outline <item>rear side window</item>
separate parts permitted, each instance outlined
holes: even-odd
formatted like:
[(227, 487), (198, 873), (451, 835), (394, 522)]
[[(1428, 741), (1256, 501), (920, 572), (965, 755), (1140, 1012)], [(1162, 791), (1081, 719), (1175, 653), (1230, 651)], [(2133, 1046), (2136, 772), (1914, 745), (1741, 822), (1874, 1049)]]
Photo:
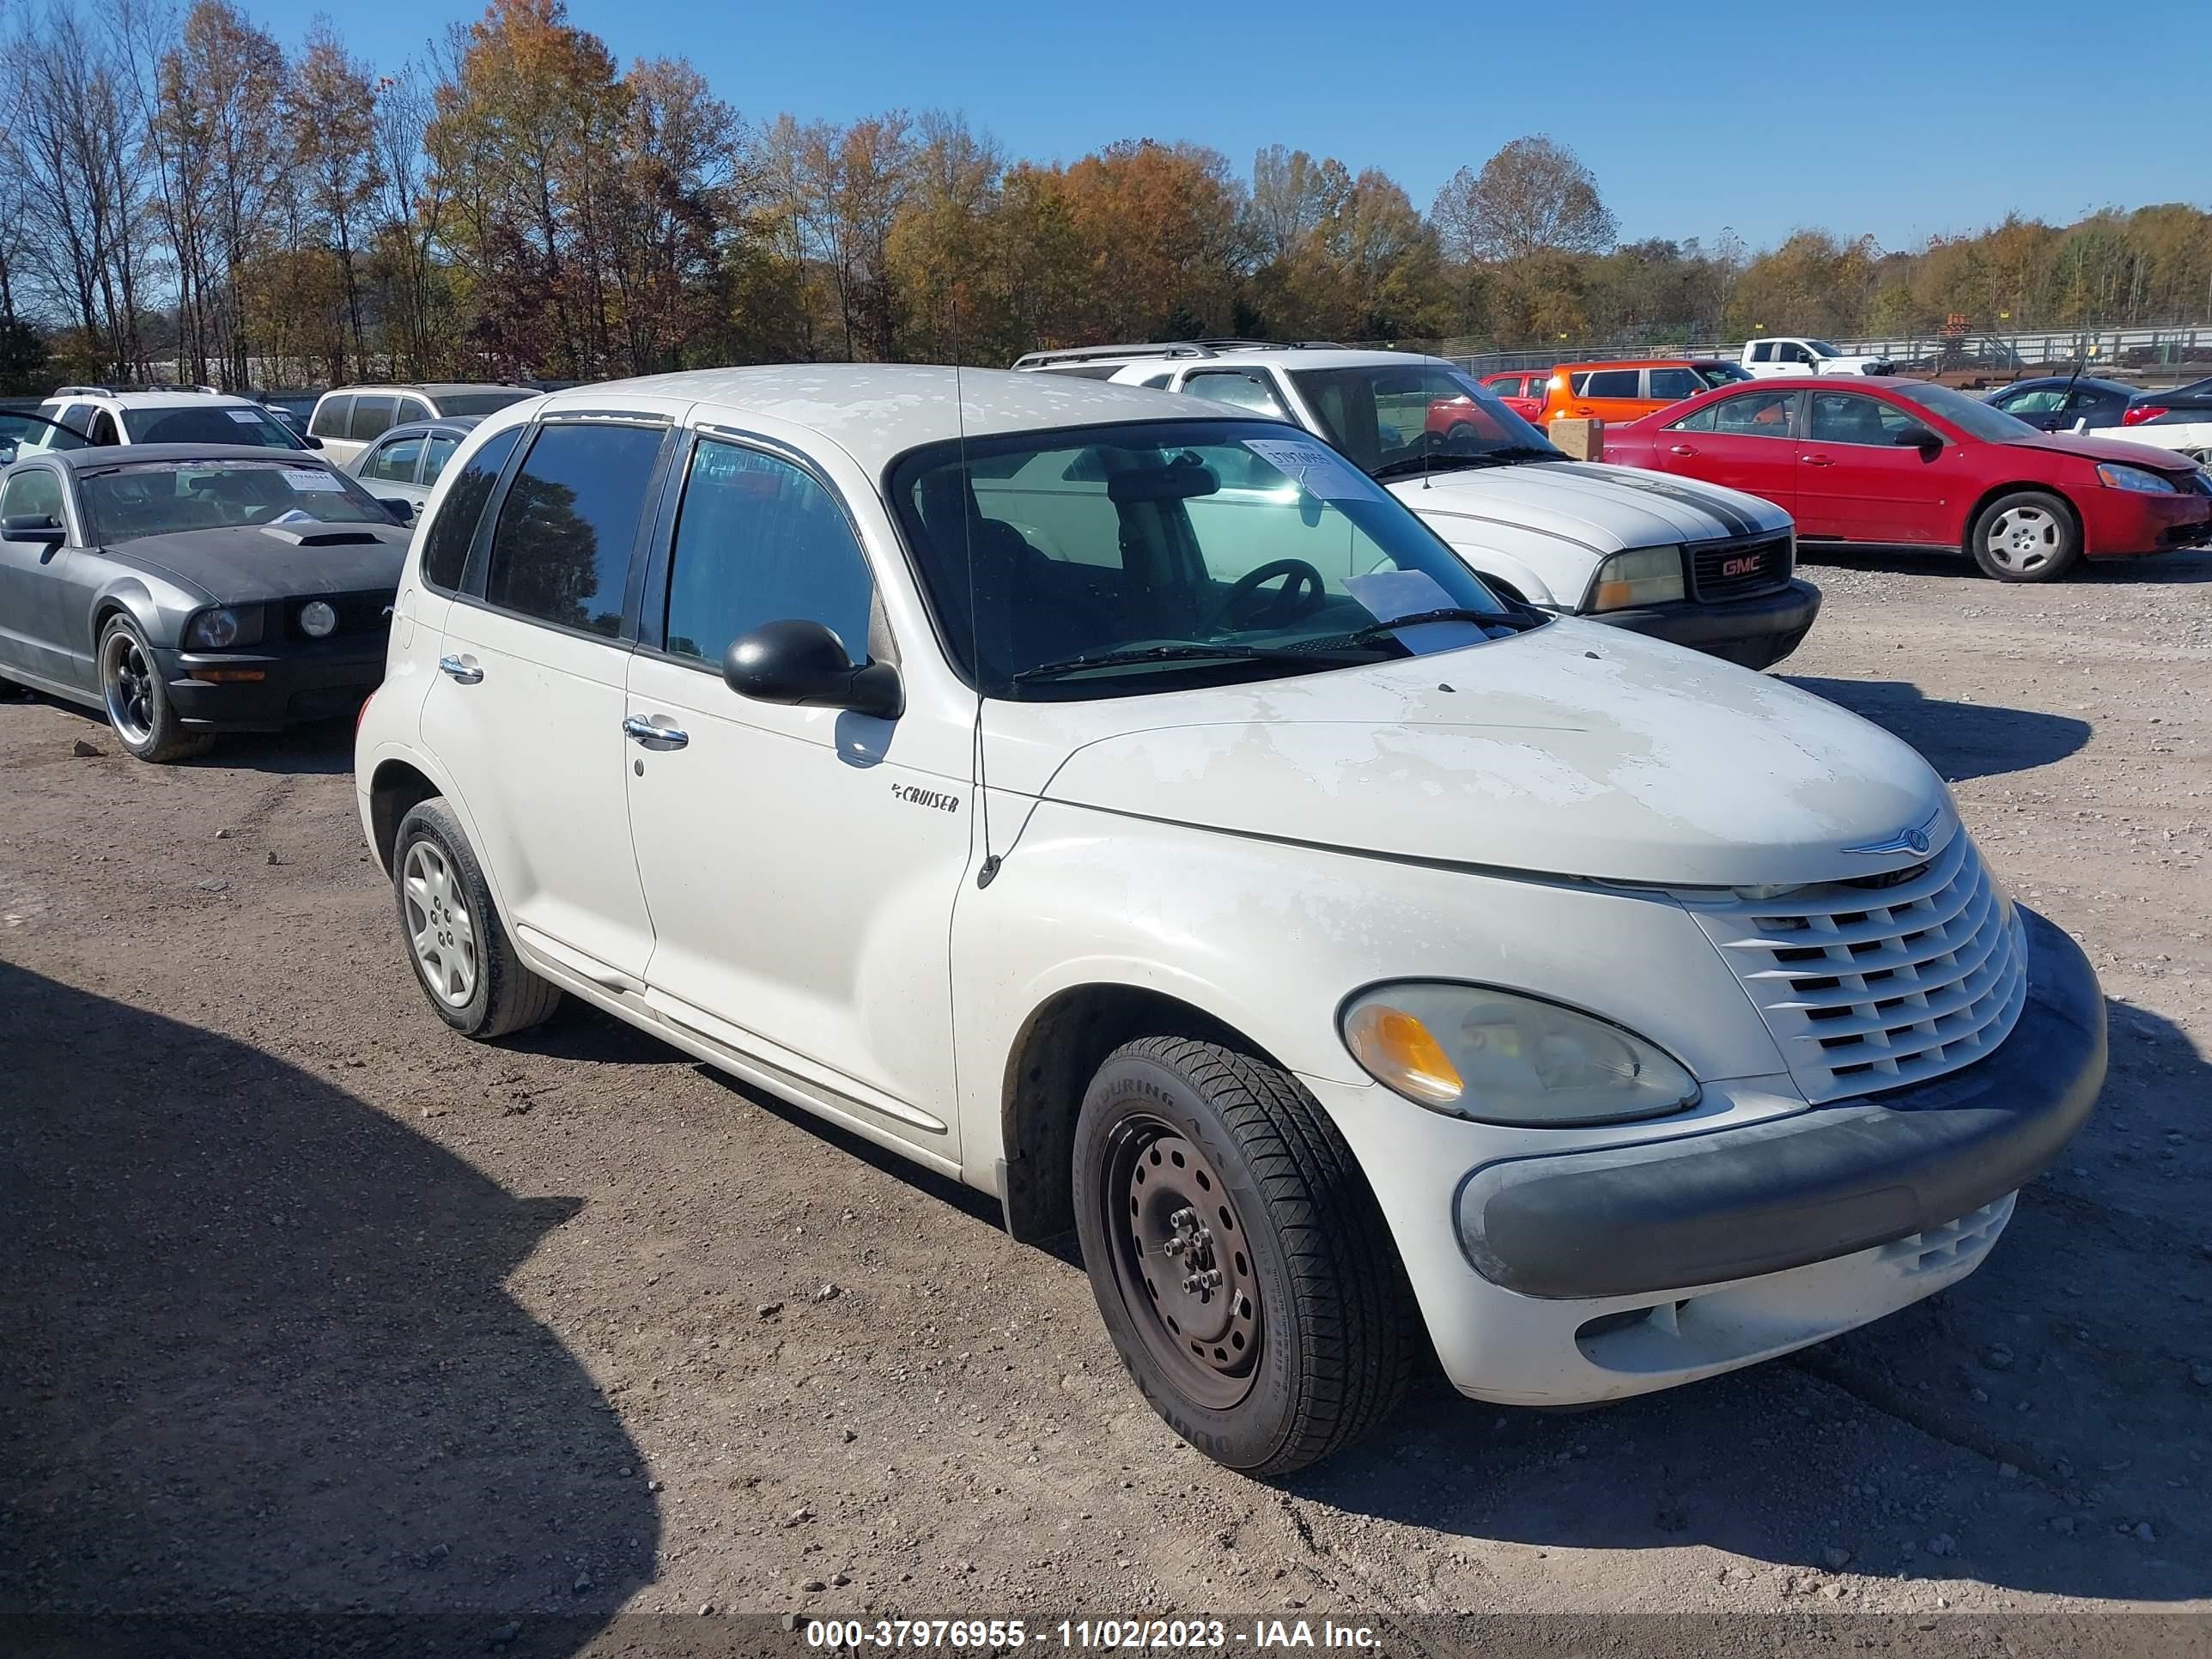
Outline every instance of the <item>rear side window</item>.
[(866, 560), (847, 517), (830, 491), (808, 472), (787, 461), (733, 444), (702, 440), (695, 453), (683, 500), (672, 552), (666, 618), (665, 646), (671, 653), (718, 664), (732, 640), (765, 622), (798, 618), (821, 623), (836, 633), (854, 662), (866, 661), (873, 584)]
[(359, 473), (362, 478), (412, 484), (424, 444), (423, 434), (417, 434), (394, 438), (379, 447)]
[(1704, 384), (1692, 369), (1679, 368), (1656, 368), (1649, 371), (1649, 395), (1651, 398), (1672, 401), (1689, 397), (1704, 389)]
[(1587, 383), (1580, 395), (1594, 398), (1636, 398), (1638, 395), (1639, 370), (1627, 369), (1593, 372), (1587, 378)]
[(1272, 386), (1261, 376), (1229, 369), (1193, 372), (1184, 381), (1182, 390), (1186, 393), (1233, 404), (1259, 413), (1281, 417), (1286, 413)]
[(541, 429), (502, 502), (492, 538), (485, 596), (489, 604), (533, 619), (613, 639), (620, 634), (629, 562), (665, 433), (663, 428), (596, 423), (553, 424)]
[(314, 435), (325, 438), (343, 438), (346, 436), (354, 400), (351, 396), (326, 396), (317, 405), (311, 420), (310, 431)]
[(1585, 389), (1592, 376), (1587, 371), (1572, 374), (1569, 377), (1570, 389), (1572, 395), (1581, 396), (1585, 394)]
[(433, 433), (427, 440), (425, 461), (422, 468), (421, 482), (425, 488), (434, 483), (458, 447), (460, 439), (447, 434)]
[(1772, 361), (1774, 356), (1774, 346), (1772, 342), (1759, 342), (1753, 347), (1752, 361), (1759, 362), (1765, 362)]
[(524, 428), (518, 427), (497, 433), (487, 440), (453, 482), (427, 532), (421, 567), (422, 579), (433, 586), (449, 592), (459, 589), (471, 545), (499, 476)]
[(355, 442), (374, 439), (395, 423), (397, 398), (388, 395), (356, 397), (347, 436)]

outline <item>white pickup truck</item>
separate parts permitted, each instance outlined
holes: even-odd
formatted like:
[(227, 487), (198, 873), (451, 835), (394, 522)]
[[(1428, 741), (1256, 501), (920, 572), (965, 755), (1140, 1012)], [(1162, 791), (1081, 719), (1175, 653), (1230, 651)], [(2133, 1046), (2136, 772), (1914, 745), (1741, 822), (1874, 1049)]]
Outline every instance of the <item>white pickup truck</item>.
[(1769, 337), (1746, 342), (1741, 355), (1741, 366), (1755, 378), (1821, 374), (1832, 375), (1888, 374), (1894, 365), (1886, 357), (1848, 356), (1829, 343), (1814, 337)]

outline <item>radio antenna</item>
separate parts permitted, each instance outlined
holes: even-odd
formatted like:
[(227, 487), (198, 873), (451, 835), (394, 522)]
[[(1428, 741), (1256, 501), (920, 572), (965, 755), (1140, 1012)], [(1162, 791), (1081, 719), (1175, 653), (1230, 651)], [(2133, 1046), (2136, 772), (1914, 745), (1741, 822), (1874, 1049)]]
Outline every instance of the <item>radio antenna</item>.
[(971, 740), (980, 832), (984, 855), (977, 872), (976, 884), (979, 889), (988, 887), (1002, 863), (992, 845), (984, 720), (985, 702), (975, 569), (974, 520), (980, 509), (974, 498), (972, 477), (969, 471), (962, 376), (959, 290), (957, 284), (951, 297), (952, 366), (959, 478), (958, 507), (962, 528), (970, 628), (970, 662), (977, 681), (975, 708)]

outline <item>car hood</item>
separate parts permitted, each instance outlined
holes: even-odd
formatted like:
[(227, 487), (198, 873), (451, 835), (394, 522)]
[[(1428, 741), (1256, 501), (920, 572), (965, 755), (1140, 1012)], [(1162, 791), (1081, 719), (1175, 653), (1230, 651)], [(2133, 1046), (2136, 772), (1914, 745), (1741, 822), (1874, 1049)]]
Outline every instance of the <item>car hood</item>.
[(2128, 465), (2166, 472), (2190, 471), (2193, 464), (2169, 450), (2147, 444), (2061, 432), (2026, 435), (2003, 441), (2008, 448), (2043, 450), (2099, 462)]
[(1759, 497), (1725, 488), (1602, 463), (1569, 462), (1528, 463), (1470, 469), (1431, 477), (1392, 480), (1386, 488), (1425, 519), (1499, 522), (1569, 538), (1601, 553), (1664, 544), (1741, 538), (1787, 530), (1792, 522), (1783, 509)]
[(294, 544), (255, 526), (222, 526), (138, 538), (109, 546), (105, 552), (118, 562), (139, 565), (204, 590), (210, 601), (229, 603), (397, 588), (410, 534), (395, 525), (299, 526), (302, 528), (367, 532), (374, 539), (327, 546)]
[(1070, 703), (988, 703), (986, 726), (992, 782), (1066, 803), (1218, 830), (1407, 860), (1661, 885), (1738, 886), (1797, 884), (1880, 872), (1913, 859), (1855, 851), (1919, 830), (1940, 845), (1957, 822), (1944, 783), (1909, 745), (1855, 715), (1777, 679), (1611, 629), (1563, 618), (1526, 635), (1450, 652), (1233, 688)]

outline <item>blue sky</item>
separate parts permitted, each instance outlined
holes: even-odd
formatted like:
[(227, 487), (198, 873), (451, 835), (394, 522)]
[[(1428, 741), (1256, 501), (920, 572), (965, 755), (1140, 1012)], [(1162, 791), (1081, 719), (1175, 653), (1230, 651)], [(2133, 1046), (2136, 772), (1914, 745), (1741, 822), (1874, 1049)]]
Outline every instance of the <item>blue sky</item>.
[[(571, 0), (571, 19), (604, 37), (617, 57), (687, 55), (745, 118), (846, 118), (894, 106), (959, 108), (1021, 158), (1070, 160), (1115, 138), (1189, 139), (1220, 149), (1243, 171), (1259, 146), (1276, 142), (1389, 171), (1425, 210), (1444, 179), (1519, 134), (1543, 131), (1575, 149), (1595, 173), (1625, 237), (1736, 234), (1761, 247), (1808, 223), (1913, 248), (1935, 232), (1978, 229), (2013, 209), (2061, 222), (2099, 207), (2184, 199), (2212, 205), (2212, 131), (2201, 118), (2201, 91), (2165, 79), (2166, 71), (2203, 60), (2207, 0), (2130, 0), (2119, 28), (2077, 0), (1921, 4), (1826, 0), (1522, 0), (1358, 4), (1035, 0)], [(335, 14), (353, 50), (383, 69), (409, 58), (454, 20), (481, 15), (471, 0), (379, 0)], [(242, 0), (261, 23), (295, 45), (313, 9)]]

